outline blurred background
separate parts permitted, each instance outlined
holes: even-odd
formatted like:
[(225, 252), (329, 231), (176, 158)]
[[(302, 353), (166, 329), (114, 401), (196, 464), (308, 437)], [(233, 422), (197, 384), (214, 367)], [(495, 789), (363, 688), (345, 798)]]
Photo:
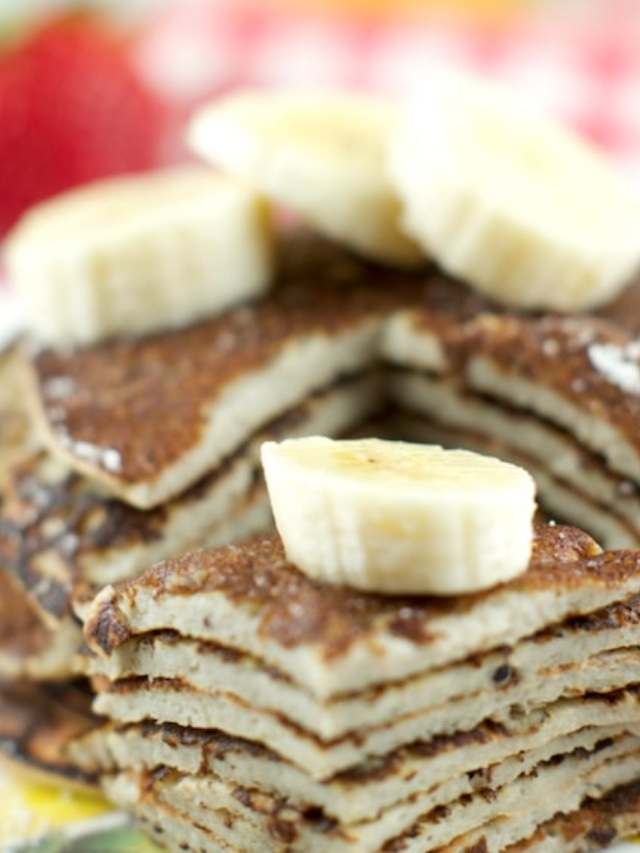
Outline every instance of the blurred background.
[(190, 113), (203, 101), (241, 85), (289, 87), (346, 86), (408, 96), (416, 90), (434, 67), (444, 65), (468, 66), (507, 82), (561, 117), (608, 152), (640, 187), (640, 1), (628, 0), (393, 0), (152, 0), (70, 3), (59, 0), (0, 0), (0, 234), (7, 231), (27, 205), (67, 187), (105, 175), (145, 169), (189, 158), (182, 143), (182, 129)]

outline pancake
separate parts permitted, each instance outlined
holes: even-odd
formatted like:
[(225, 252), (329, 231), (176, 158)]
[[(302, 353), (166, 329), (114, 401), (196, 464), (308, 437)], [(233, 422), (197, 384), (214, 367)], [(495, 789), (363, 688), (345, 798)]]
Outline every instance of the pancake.
[(562, 478), (556, 477), (542, 464), (531, 455), (518, 452), (511, 448), (503, 449), (502, 444), (489, 436), (472, 429), (461, 429), (445, 426), (421, 417), (408, 415), (394, 417), (395, 437), (401, 436), (406, 440), (441, 444), (448, 447), (465, 447), (476, 452), (499, 456), (528, 470), (536, 480), (537, 493), (540, 503), (537, 514), (539, 520), (543, 520), (564, 523), (568, 517), (580, 518), (584, 527), (607, 549), (635, 549), (637, 545), (637, 534), (635, 525), (626, 518), (623, 512), (617, 513), (615, 508), (599, 503)]
[(434, 736), (472, 729), (487, 717), (502, 722), (519, 708), (526, 710), (570, 696), (581, 695), (589, 691), (612, 692), (640, 681), (639, 646), (629, 649), (597, 655), (574, 664), (541, 669), (537, 678), (507, 690), (471, 696), (424, 710), (399, 714), (394, 720), (331, 740), (323, 740), (310, 730), (309, 720), (304, 728), (289, 718), (285, 710), (277, 711), (244, 701), (230, 690), (215, 689), (203, 690), (192, 687), (186, 680), (174, 678), (126, 679), (111, 682), (94, 677), (92, 683), (97, 694), (94, 706), (97, 713), (125, 722), (136, 722), (148, 719), (171, 721), (184, 726), (206, 729), (219, 728), (235, 736), (254, 739), (283, 755), (291, 756), (292, 760), (316, 779), (324, 779), (420, 738), (425, 731)]
[[(587, 791), (598, 785), (604, 791), (635, 777), (640, 741), (632, 735), (610, 736), (538, 764), (534, 773), (519, 773), (509, 784), (491, 786), (491, 796), (481, 788), (446, 805), (446, 821), (441, 809), (436, 808), (421, 815), (412, 823), (411, 812), (417, 808), (415, 803), (407, 804), (403, 817), (409, 827), (404, 833), (394, 836), (400, 816), (387, 814), (359, 826), (335, 824), (316, 812), (305, 813), (261, 792), (227, 786), (211, 778), (185, 777), (163, 770), (152, 773), (125, 773), (125, 780), (109, 779), (107, 788), (119, 803), (135, 811), (149, 801), (160, 814), (172, 814), (195, 832), (193, 838), (213, 836), (233, 849), (259, 849), (267, 843), (270, 850), (291, 853), (339, 853), (355, 849), (362, 853), (377, 853), (382, 850), (417, 851), (438, 850), (455, 840), (457, 850), (471, 848), (473, 836), (482, 834), (494, 846), (496, 836), (504, 837), (507, 823), (510, 839), (519, 840), (556, 812), (558, 797), (570, 808), (579, 806)], [(122, 801), (118, 800), (118, 789), (124, 792)]]
[[(638, 813), (640, 809), (640, 787), (637, 782), (615, 788), (601, 799), (586, 798), (578, 809), (566, 814), (558, 814), (538, 827), (529, 837), (503, 849), (503, 853), (589, 853), (628, 836), (638, 829)], [(182, 851), (190, 845), (197, 844), (196, 848), (211, 853), (232, 851), (228, 845), (216, 838), (185, 825), (168, 809), (162, 812), (148, 804), (137, 806), (138, 816), (145, 824), (150, 835), (173, 851)], [(118, 778), (110, 788), (113, 797), (127, 800), (126, 781)], [(485, 853), (487, 846), (481, 840), (476, 849), (476, 853)]]
[(68, 618), (52, 627), (46, 624), (40, 613), (24, 590), (4, 571), (0, 571), (0, 682), (18, 679), (57, 680), (66, 678), (73, 669), (72, 663), (82, 640), (81, 628), (75, 619)]
[(89, 773), (112, 772), (117, 769), (153, 770), (162, 766), (186, 775), (205, 774), (223, 778), (240, 787), (276, 794), (302, 810), (312, 804), (329, 819), (351, 824), (371, 819), (398, 802), (398, 790), (404, 800), (418, 795), (432, 807), (444, 804), (454, 796), (461, 796), (489, 783), (515, 765), (521, 772), (561, 744), (605, 728), (633, 730), (640, 711), (640, 700), (637, 686), (616, 693), (592, 694), (558, 701), (526, 716), (516, 713), (507, 722), (484, 721), (474, 729), (445, 736), (433, 736), (428, 743), (415, 742), (322, 781), (315, 780), (289, 760), (253, 741), (240, 739), (223, 732), (148, 721), (136, 724), (108, 723), (75, 740), (70, 747), (74, 760)]
[[(173, 680), (177, 690), (211, 691), (211, 685), (223, 684), (225, 693), (231, 694), (247, 706), (286, 716), (290, 720), (321, 740), (329, 742), (354, 733), (362, 742), (369, 729), (401, 722), (402, 718), (420, 713), (429, 719), (429, 731), (436, 732), (443, 723), (458, 728), (457, 715), (460, 708), (475, 707), (476, 713), (487, 716), (494, 712), (496, 695), (500, 704), (508, 703), (513, 692), (517, 698), (513, 702), (525, 707), (532, 704), (527, 697), (545, 677), (557, 671), (552, 688), (559, 689), (563, 678), (569, 678), (578, 654), (582, 668), (616, 657), (613, 653), (628, 649), (633, 655), (637, 643), (640, 596), (634, 596), (626, 602), (614, 604), (588, 615), (566, 620), (564, 624), (541, 631), (509, 647), (479, 654), (442, 668), (432, 669), (406, 679), (320, 701), (303, 689), (297, 681), (250, 655), (196, 638), (191, 639), (170, 631), (144, 634), (120, 646), (105, 660), (94, 655), (86, 664), (88, 674), (104, 676), (112, 682), (125, 679)], [(630, 671), (636, 670), (631, 660)]]
[[(266, 426), (265, 430), (176, 500), (152, 511), (138, 510), (112, 498), (50, 455), (40, 452), (12, 471), (12, 483), (5, 496), (0, 522), (1, 543), (7, 551), (4, 561), (30, 587), (28, 573), (36, 571), (35, 565), (47, 557), (67, 567), (60, 574), (79, 575), (100, 585), (131, 576), (161, 558), (206, 542), (208, 529), (225, 521), (238, 498), (248, 493), (259, 474), (259, 446), (265, 438), (319, 431), (338, 433), (348, 430), (365, 415), (379, 410), (381, 397), (378, 376), (371, 373), (344, 382), (308, 399), (305, 403)], [(21, 541), (20, 551), (11, 554), (11, 542)]]
[(238, 548), (231, 547), (193, 553), (153, 567), (132, 582), (105, 588), (96, 599), (86, 626), (86, 636), (96, 653), (108, 656), (130, 638), (145, 632), (167, 629), (251, 654), (297, 681), (320, 700), (405, 678), (523, 638), (568, 616), (591, 612), (614, 602), (625, 600), (640, 589), (636, 552), (603, 552), (589, 536), (570, 527), (537, 527), (530, 570), (508, 583), (479, 594), (440, 599), (415, 596), (386, 597), (312, 582), (284, 560), (281, 543), (275, 535), (260, 536)]
[(396, 417), (394, 434), (414, 441), (443, 443), (448, 446), (463, 446), (515, 462), (530, 471), (536, 481), (539, 500), (548, 513), (561, 520), (580, 517), (582, 527), (589, 530), (606, 549), (636, 547), (640, 537), (640, 506), (638, 486), (628, 479), (611, 471), (602, 457), (577, 444), (573, 435), (538, 416), (471, 391), (455, 378), (442, 378), (411, 370), (394, 370), (389, 382), (393, 399), (404, 414)]
[[(81, 644), (81, 630), (72, 610), (82, 611), (105, 583), (137, 575), (144, 567), (187, 548), (219, 545), (271, 527), (273, 518), (259, 468), (259, 447), (264, 435), (256, 438), (185, 494), (157, 510), (141, 511), (116, 500), (42, 450), (14, 465), (0, 514), (0, 588), (5, 590), (0, 616), (6, 611), (6, 630), (0, 634), (0, 678), (28, 677), (45, 680), (71, 678), (77, 673), (76, 654)], [(381, 401), (379, 375), (372, 373), (345, 381), (307, 400), (305, 404), (269, 425), (265, 436), (321, 431), (340, 433), (347, 430), (366, 413), (378, 411)]]
[[(256, 460), (259, 443), (271, 433), (368, 431), (363, 422), (390, 403), (430, 429), (505, 448), (533, 469), (543, 498), (610, 544), (635, 545), (640, 530), (633, 440), (625, 419), (634, 417), (633, 332), (615, 318), (510, 315), (435, 272), (385, 272), (321, 240), (302, 235), (285, 243), (279, 283), (267, 298), (193, 327), (140, 340), (120, 340), (79, 351), (31, 350), (31, 402), (48, 447), (30, 457), (5, 492), (0, 532), (0, 562), (50, 636), (61, 637), (82, 618), (90, 652), (67, 657), (66, 678), (79, 670), (92, 678), (95, 711), (111, 721), (72, 740), (68, 754), (88, 773), (97, 773), (109, 794), (179, 849), (183, 843), (208, 850), (259, 849), (314, 851), (498, 851), (536, 841), (559, 809), (579, 824), (586, 809), (610, 832), (638, 826), (613, 791), (636, 778), (639, 754), (639, 555), (631, 551), (604, 553), (591, 536), (558, 524), (537, 527), (531, 569), (522, 577), (482, 594), (443, 601), (409, 596), (391, 600), (313, 583), (287, 564), (274, 534), (239, 543), (238, 538), (272, 523)], [(618, 806), (617, 817), (593, 804), (600, 797)], [(313, 404), (339, 418), (306, 418)], [(508, 358), (522, 337), (527, 359)], [(213, 552), (208, 546), (231, 540), (234, 544)], [(38, 677), (36, 648), (29, 671)]]
[(559, 814), (541, 826), (528, 838), (509, 847), (505, 853), (578, 853), (587, 853), (607, 846), (638, 831), (638, 822), (640, 786), (635, 782), (628, 785), (616, 788), (601, 799), (587, 798), (577, 810), (568, 814)]
[(360, 260), (324, 241), (302, 236), (287, 239), (276, 287), (262, 300), (237, 307), (220, 317), (180, 330), (139, 339), (122, 339), (72, 352), (39, 348), (31, 357), (35, 409), (50, 449), (72, 466), (103, 485), (122, 500), (140, 508), (154, 508), (181, 493), (248, 441), (256, 431), (318, 391), (334, 384), (342, 378), (370, 369), (377, 359), (377, 343), (383, 319), (396, 308), (418, 303), (424, 287), (424, 276), (391, 271)]
[[(565, 517), (589, 529), (580, 513), (586, 503), (601, 505), (609, 523), (604, 527), (606, 547), (637, 546), (639, 521), (640, 450), (635, 425), (640, 414), (640, 350), (635, 349), (635, 334), (617, 322), (599, 317), (519, 316), (484, 310), (475, 317), (458, 322), (423, 308), (397, 313), (386, 326), (383, 351), (392, 364), (405, 370), (394, 371), (388, 383), (394, 400), (408, 410), (425, 416), (444, 426), (468, 429), (499, 441), (508, 457), (522, 459), (525, 454), (535, 464), (535, 473), (545, 499), (551, 477), (566, 498), (569, 483), (576, 499), (566, 501)], [(597, 512), (590, 510), (588, 520), (597, 522)], [(554, 511), (561, 501), (554, 500)]]

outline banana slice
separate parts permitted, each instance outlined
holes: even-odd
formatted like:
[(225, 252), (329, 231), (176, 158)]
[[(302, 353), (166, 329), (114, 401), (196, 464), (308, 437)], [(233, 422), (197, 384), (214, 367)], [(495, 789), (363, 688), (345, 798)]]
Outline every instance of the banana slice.
[(478, 591), (514, 577), (526, 569), (531, 552), (535, 491), (533, 480), (525, 470), (493, 458), (461, 450), (445, 450), (440, 447), (374, 439), (334, 440), (316, 436), (262, 445), (262, 460), (275, 521), (289, 560), (313, 578), (387, 594), (424, 593), (447, 595)]
[(84, 186), (38, 205), (25, 215), (6, 241), (7, 272), (22, 302), (27, 326), (40, 341), (55, 346), (88, 345), (113, 336), (142, 334), (183, 325), (220, 312), (235, 303), (263, 292), (270, 283), (272, 272), (272, 238), (266, 204), (243, 184), (200, 167), (172, 169), (143, 175), (114, 178)]
[(443, 267), (490, 296), (509, 305), (529, 309), (551, 309), (566, 312), (592, 308), (614, 297), (629, 281), (640, 264), (640, 202), (604, 158), (571, 133), (496, 86), (464, 74), (442, 74), (408, 113), (390, 147), (390, 174), (405, 206), (404, 226)]
[(245, 90), (216, 101), (196, 114), (189, 127), (187, 136), (191, 148), (205, 160), (224, 170), (249, 180), (270, 198), (312, 225), (323, 234), (379, 261), (401, 265), (415, 265), (423, 262), (424, 254), (402, 231), (400, 225), (400, 204), (386, 173), (387, 145), (399, 114), (395, 105), (383, 100), (352, 93), (322, 93), (265, 92)]

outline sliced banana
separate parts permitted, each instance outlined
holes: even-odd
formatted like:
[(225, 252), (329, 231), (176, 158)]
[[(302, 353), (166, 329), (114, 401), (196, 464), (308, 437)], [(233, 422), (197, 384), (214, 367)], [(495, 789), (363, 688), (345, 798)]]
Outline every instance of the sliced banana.
[(56, 346), (88, 345), (116, 335), (136, 335), (180, 326), (223, 311), (230, 305), (265, 291), (272, 277), (272, 237), (266, 203), (245, 185), (202, 168), (185, 167), (146, 174), (108, 179), (69, 192), (40, 204), (27, 213), (6, 240), (7, 273), (23, 304), (26, 322), (34, 335), (44, 343)]
[(592, 308), (614, 297), (629, 281), (640, 265), (640, 201), (605, 159), (578, 137), (535, 110), (521, 99), (487, 82), (462, 74), (441, 74), (408, 113), (390, 147), (390, 173), (405, 206), (404, 226), (443, 267), (484, 293), (511, 306), (568, 312)]
[(468, 451), (376, 439), (332, 440), (317, 436), (263, 444), (262, 460), (276, 525), (284, 544), (287, 558), (311, 577), (334, 583), (387, 594), (420, 593), (447, 595), (478, 591), (517, 576), (526, 569), (531, 554), (535, 490), (533, 480), (525, 470), (492, 457), (482, 456)]
[(402, 231), (400, 225), (400, 204), (386, 173), (387, 145), (399, 114), (396, 106), (382, 99), (353, 93), (305, 93), (244, 90), (213, 102), (194, 115), (187, 134), (190, 147), (205, 160), (224, 170), (249, 180), (270, 198), (312, 225), (323, 234), (379, 261), (401, 265), (414, 265), (423, 262), (424, 254)]

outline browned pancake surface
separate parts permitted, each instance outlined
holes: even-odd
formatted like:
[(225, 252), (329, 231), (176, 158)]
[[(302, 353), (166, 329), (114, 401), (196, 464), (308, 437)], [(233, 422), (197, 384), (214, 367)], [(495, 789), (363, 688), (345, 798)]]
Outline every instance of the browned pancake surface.
[[(274, 534), (266, 534), (237, 545), (189, 554), (170, 562), (157, 565), (132, 582), (118, 586), (118, 595), (126, 598), (129, 589), (148, 587), (157, 599), (167, 596), (183, 597), (187, 607), (190, 594), (211, 590), (223, 593), (233, 604), (259, 614), (259, 633), (286, 648), (309, 644), (321, 647), (327, 659), (344, 654), (352, 645), (385, 632), (427, 646), (434, 637), (430, 624), (436, 619), (448, 615), (464, 615), (486, 598), (495, 595), (495, 591), (449, 598), (419, 597), (394, 597), (364, 593), (311, 580), (286, 561), (280, 539)], [(565, 590), (600, 586), (613, 587), (638, 570), (638, 555), (632, 552), (598, 553), (599, 549), (589, 536), (573, 528), (541, 526), (537, 528), (529, 571), (509, 583), (509, 588), (523, 592), (553, 588), (560, 596)], [(85, 628), (91, 641), (108, 653), (131, 636), (129, 627), (123, 623), (113, 599), (107, 599)]]
[(231, 382), (261, 368), (276, 353), (294, 339), (320, 335), (330, 338), (361, 323), (365, 316), (382, 316), (400, 306), (418, 303), (426, 275), (395, 272), (358, 260), (329, 243), (308, 237), (285, 252), (278, 286), (263, 300), (234, 309), (223, 316), (181, 330), (140, 339), (117, 340), (80, 351), (66, 352), (43, 349), (32, 356), (39, 403), (56, 440), (64, 445), (66, 438), (97, 450), (96, 465), (130, 483), (153, 478), (200, 441), (205, 422), (204, 406), (211, 405)]
[(540, 387), (550, 389), (584, 413), (615, 426), (635, 450), (640, 453), (640, 435), (637, 426), (640, 421), (640, 394), (630, 393), (599, 369), (593, 355), (597, 348), (608, 348), (621, 365), (635, 366), (640, 378), (640, 353), (632, 333), (607, 320), (594, 317), (563, 317), (554, 315), (531, 317), (484, 312), (469, 320), (451, 316), (445, 318), (424, 308), (414, 314), (417, 328), (436, 336), (445, 352), (450, 371), (464, 376), (468, 362), (486, 358), (506, 375), (519, 377)]

